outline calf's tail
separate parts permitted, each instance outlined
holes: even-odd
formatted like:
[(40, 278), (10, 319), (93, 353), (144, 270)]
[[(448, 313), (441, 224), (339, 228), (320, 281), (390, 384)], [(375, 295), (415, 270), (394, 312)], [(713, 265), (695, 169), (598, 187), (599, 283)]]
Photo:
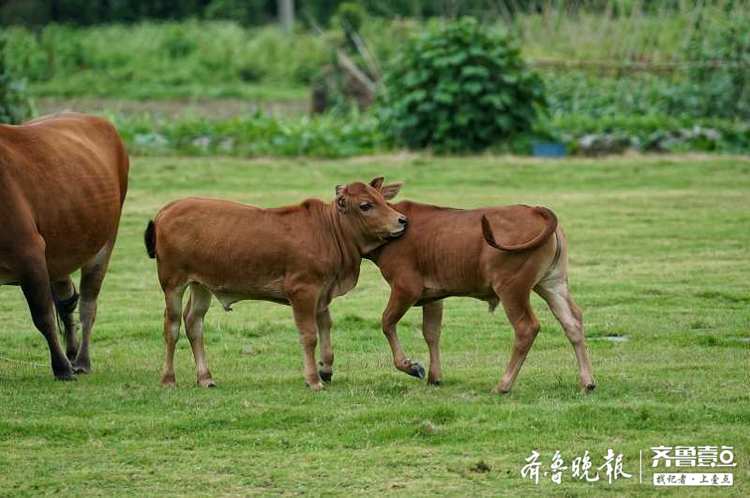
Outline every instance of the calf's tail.
[(154, 259), (156, 256), (156, 239), (155, 224), (153, 220), (149, 220), (148, 224), (144, 233), (144, 240), (147, 253), (150, 258)]
[(531, 240), (517, 245), (504, 245), (496, 241), (489, 221), (484, 214), (481, 219), (483, 235), (487, 243), (494, 248), (505, 251), (514, 252), (529, 250), (536, 248), (543, 244), (556, 230), (558, 223), (556, 215), (547, 208), (538, 206), (533, 208), (536, 213), (544, 218), (546, 223), (544, 230)]

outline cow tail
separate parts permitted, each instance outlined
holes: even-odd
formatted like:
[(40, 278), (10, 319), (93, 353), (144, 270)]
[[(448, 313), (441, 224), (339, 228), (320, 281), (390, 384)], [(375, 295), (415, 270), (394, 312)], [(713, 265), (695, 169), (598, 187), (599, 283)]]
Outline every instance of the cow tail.
[(144, 240), (147, 253), (150, 258), (154, 259), (156, 256), (156, 237), (155, 224), (153, 220), (149, 220), (148, 224), (144, 233)]
[(516, 245), (503, 245), (496, 241), (489, 221), (484, 214), (481, 219), (482, 232), (486, 242), (491, 246), (499, 250), (511, 252), (516, 252), (534, 249), (543, 244), (555, 231), (558, 225), (558, 221), (556, 215), (550, 210), (544, 207), (533, 208), (538, 215), (545, 219), (546, 225), (542, 232), (532, 239), (524, 243)]

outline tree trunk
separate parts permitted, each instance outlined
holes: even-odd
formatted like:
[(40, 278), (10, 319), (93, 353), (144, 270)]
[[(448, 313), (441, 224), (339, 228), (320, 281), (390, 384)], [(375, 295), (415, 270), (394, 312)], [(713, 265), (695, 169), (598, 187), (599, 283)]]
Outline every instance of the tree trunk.
[(292, 32), (294, 25), (294, 0), (278, 0), (279, 19), (282, 27), (284, 31), (288, 33)]

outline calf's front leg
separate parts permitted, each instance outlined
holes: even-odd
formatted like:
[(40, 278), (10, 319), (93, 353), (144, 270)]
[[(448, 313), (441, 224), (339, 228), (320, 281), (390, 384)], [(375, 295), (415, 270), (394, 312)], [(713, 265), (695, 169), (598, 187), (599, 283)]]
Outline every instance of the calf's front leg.
[(397, 286), (393, 286), (389, 301), (382, 317), (382, 329), (388, 341), (392, 352), (394, 365), (397, 369), (422, 380), (425, 376), (425, 370), (420, 364), (407, 358), (402, 349), (397, 334), (397, 324), (399, 321), (408, 310), (417, 301), (419, 293)]
[(293, 310), (295, 322), (300, 334), (300, 340), (303, 350), (304, 372), (304, 377), (306, 385), (313, 391), (319, 391), (323, 389), (323, 385), (317, 369), (315, 354), (317, 343), (318, 324), (317, 323), (317, 304), (319, 292), (314, 288), (305, 287), (305, 288), (295, 290), (290, 296), (290, 300)]
[(330, 334), (332, 322), (328, 308), (318, 313), (317, 318), (318, 333), (320, 341), (320, 346), (321, 362), (319, 362), (319, 374), (322, 381), (327, 383), (331, 381), (333, 373), (333, 367), (334, 355), (332, 347)]

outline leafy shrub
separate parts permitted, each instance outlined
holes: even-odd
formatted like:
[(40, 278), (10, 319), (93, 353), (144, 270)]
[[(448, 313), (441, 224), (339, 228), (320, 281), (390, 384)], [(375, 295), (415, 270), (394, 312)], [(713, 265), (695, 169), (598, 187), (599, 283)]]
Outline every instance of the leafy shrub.
[(186, 57), (197, 48), (194, 41), (180, 24), (172, 24), (167, 27), (166, 35), (162, 43), (162, 49), (166, 52), (168, 56), (174, 59), (178, 59)]
[(399, 143), (412, 148), (432, 147), (438, 151), (451, 151), (480, 150), (530, 129), (539, 109), (544, 107), (543, 89), (540, 78), (525, 67), (515, 41), (505, 33), (488, 30), (469, 17), (447, 24), (435, 24), (412, 39), (386, 70), (380, 108), (382, 121), (388, 133)]
[(22, 122), (31, 116), (32, 112), (32, 107), (31, 102), (26, 93), (24, 82), (16, 78), (9, 69), (6, 59), (5, 52), (6, 40), (0, 35), (0, 123), (10, 123), (14, 124)]
[(344, 2), (339, 5), (334, 16), (334, 23), (338, 28), (347, 33), (360, 31), (366, 16), (366, 10), (360, 5), (353, 2)]

